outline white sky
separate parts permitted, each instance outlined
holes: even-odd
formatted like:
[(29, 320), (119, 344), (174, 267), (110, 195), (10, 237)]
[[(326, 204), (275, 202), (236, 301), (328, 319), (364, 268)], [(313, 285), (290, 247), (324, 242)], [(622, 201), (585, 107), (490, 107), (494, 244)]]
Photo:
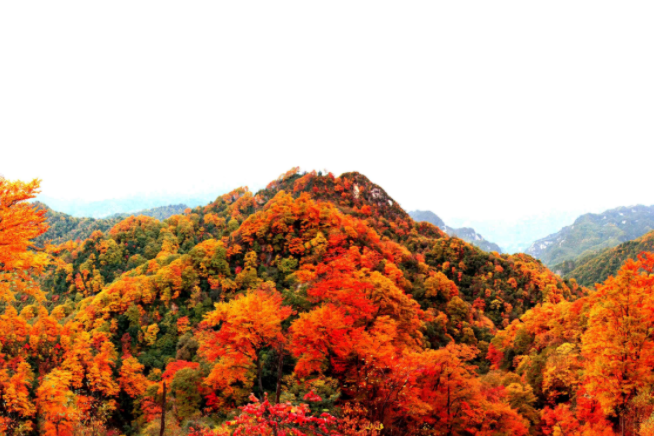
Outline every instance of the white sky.
[(654, 2), (554, 1), (470, 1), (460, 2), (312, 1), (211, 2), (125, 1), (97, 2), (0, 2), (0, 172), (9, 178), (43, 178), (44, 194), (58, 198), (104, 199), (154, 192), (188, 193), (222, 191), (244, 184), (257, 189), (295, 165), (309, 170), (326, 168), (336, 174), (354, 169), (369, 176), (407, 209), (431, 209), (443, 218), (511, 219), (559, 210), (597, 211), (621, 205), (654, 204), (652, 177), (654, 146)]

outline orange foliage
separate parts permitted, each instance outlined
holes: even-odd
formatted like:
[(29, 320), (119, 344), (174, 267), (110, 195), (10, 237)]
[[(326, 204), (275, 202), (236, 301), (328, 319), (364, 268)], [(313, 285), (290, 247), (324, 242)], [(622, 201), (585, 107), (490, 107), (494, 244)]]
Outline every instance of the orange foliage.
[(40, 180), (35, 180), (29, 183), (15, 182), (0, 178), (0, 300), (6, 302), (14, 301), (16, 293), (23, 293), (42, 300), (43, 296), (37, 285), (31, 279), (31, 275), (41, 273), (46, 263), (45, 257), (41, 254), (36, 254), (27, 249), (32, 246), (30, 241), (48, 230), (44, 215), (46, 210), (38, 210), (31, 204), (25, 201), (35, 197), (39, 192)]
[[(167, 387), (166, 411), (176, 428), (233, 414), (215, 434), (249, 431), (274, 434), (284, 426), (295, 434), (302, 425), (307, 434), (335, 434), (353, 436), (436, 435), (567, 435), (654, 434), (654, 375), (654, 256), (646, 255), (632, 262), (586, 297), (574, 283), (566, 283), (530, 256), (486, 253), (425, 223), (415, 223), (383, 190), (355, 172), (339, 177), (300, 173), (296, 167), (255, 195), (241, 187), (209, 204), (162, 221), (142, 216), (126, 218), (106, 233), (95, 232), (85, 241), (30, 251), (30, 240), (45, 231), (44, 216), (24, 201), (38, 193), (38, 180), (29, 184), (0, 180), (0, 297), (4, 308), (0, 316), (0, 432), (12, 434), (72, 435), (89, 428), (103, 428), (135, 410), (134, 431), (152, 433), (162, 412), (163, 386)], [(244, 406), (253, 390), (262, 399)], [(280, 400), (266, 400), (273, 391)]]
[[(201, 325), (201, 329), (198, 333), (200, 341), (199, 354), (214, 365), (205, 383), (215, 389), (221, 389), (223, 397), (239, 397), (245, 394), (234, 386), (237, 382), (251, 387), (250, 371), (256, 366), (256, 375), (261, 391), (261, 367), (260, 351), (265, 347), (277, 347), (285, 341), (282, 332), (281, 323), (292, 314), (291, 307), (282, 306), (282, 296), (274, 289), (261, 288), (257, 290), (251, 290), (245, 295), (238, 296), (229, 302), (215, 304), (215, 310), (209, 313)], [(217, 332), (211, 329), (215, 326), (221, 326)]]

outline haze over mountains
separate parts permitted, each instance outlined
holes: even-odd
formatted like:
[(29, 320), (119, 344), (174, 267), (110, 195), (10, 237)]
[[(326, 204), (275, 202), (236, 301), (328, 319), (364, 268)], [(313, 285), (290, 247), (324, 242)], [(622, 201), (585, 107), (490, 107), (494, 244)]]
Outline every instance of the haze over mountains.
[(496, 218), (492, 217), (481, 218), (473, 214), (467, 217), (449, 213), (453, 217), (445, 219), (452, 227), (469, 227), (473, 228), (487, 239), (496, 243), (506, 252), (512, 253), (523, 252), (536, 240), (556, 232), (573, 222), (576, 218), (587, 211), (583, 210), (555, 210), (533, 215)]

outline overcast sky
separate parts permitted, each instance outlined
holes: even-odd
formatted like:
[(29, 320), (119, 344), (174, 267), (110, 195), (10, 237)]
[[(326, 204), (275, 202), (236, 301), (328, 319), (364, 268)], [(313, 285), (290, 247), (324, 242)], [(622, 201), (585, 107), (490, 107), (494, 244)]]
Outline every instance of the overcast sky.
[(182, 193), (217, 192), (245, 184), (257, 189), (295, 165), (307, 170), (326, 168), (335, 173), (356, 170), (369, 176), (407, 209), (431, 209), (444, 218), (509, 219), (561, 210), (597, 211), (621, 205), (653, 204), (654, 110), (654, 2), (553, 1), (476, 1), (454, 2), (316, 1), (206, 2), (129, 1), (85, 2), (1, 2), (0, 7), (0, 172), (8, 178), (43, 178), (44, 193), (54, 198), (95, 200), (158, 192)]

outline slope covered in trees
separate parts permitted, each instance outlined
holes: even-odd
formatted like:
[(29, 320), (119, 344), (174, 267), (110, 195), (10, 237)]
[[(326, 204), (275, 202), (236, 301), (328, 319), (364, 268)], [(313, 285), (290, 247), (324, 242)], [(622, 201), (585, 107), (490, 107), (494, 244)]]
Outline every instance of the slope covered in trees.
[(654, 342), (652, 338), (654, 293), (654, 255), (644, 252), (636, 261), (628, 260), (615, 277), (610, 277), (587, 296), (573, 302), (547, 303), (534, 308), (512, 323), (492, 340), (488, 356), (492, 362), (492, 368), (502, 374), (514, 374), (527, 381), (533, 389), (531, 404), (541, 409), (541, 432), (547, 435), (573, 434), (578, 435), (654, 435), (654, 405), (651, 394), (654, 383), (651, 368), (654, 363)]
[(120, 218), (108, 219), (79, 218), (53, 210), (43, 203), (35, 202), (34, 205), (39, 208), (45, 210), (45, 215), (48, 226), (48, 231), (38, 237), (34, 241), (39, 247), (43, 247), (46, 243), (59, 244), (72, 240), (82, 240), (86, 239), (95, 231), (100, 231), (105, 232), (119, 222)]
[[(45, 231), (43, 214), (9, 197), (13, 189), (32, 197), (36, 186), (2, 181), (0, 236), (16, 241), (9, 252), (0, 247), (5, 302), (0, 317), (0, 397), (0, 423), (6, 433), (63, 435), (113, 431), (119, 434), (158, 434), (163, 422), (166, 434), (230, 435), (234, 434), (451, 435), (534, 435), (543, 426), (531, 398), (532, 386), (521, 377), (489, 370), (498, 348), (489, 347), (496, 334), (533, 308), (576, 301), (586, 291), (561, 279), (530, 256), (487, 253), (426, 223), (416, 223), (383, 189), (359, 174), (300, 174), (295, 168), (256, 194), (243, 187), (217, 198), (214, 202), (162, 221), (147, 216), (127, 217), (107, 231), (94, 231), (87, 240), (66, 242), (40, 251), (28, 251), (29, 241)], [(1, 225), (16, 214), (25, 230), (3, 230)]]
[(46, 220), (49, 227), (47, 232), (41, 235), (33, 241), (39, 246), (44, 247), (45, 243), (60, 244), (67, 241), (84, 240), (90, 237), (93, 232), (97, 231), (106, 232), (122, 220), (130, 216), (137, 216), (142, 215), (155, 218), (159, 220), (164, 220), (173, 215), (183, 213), (187, 208), (184, 204), (165, 206), (149, 209), (131, 213), (115, 214), (105, 218), (80, 218), (59, 212), (53, 210), (43, 203), (35, 202), (36, 207), (43, 208), (46, 212)]
[(494, 251), (500, 253), (502, 252), (501, 248), (496, 244), (487, 240), (473, 229), (469, 227), (457, 228), (453, 228), (446, 225), (439, 216), (430, 211), (421, 211), (417, 210), (408, 213), (416, 221), (426, 221), (438, 227), (450, 236), (455, 236), (467, 242), (480, 248), (485, 251), (492, 252)]
[(611, 275), (616, 275), (620, 268), (625, 263), (627, 259), (636, 259), (639, 254), (643, 252), (654, 252), (654, 232), (650, 232), (642, 236), (631, 241), (625, 242), (615, 247), (603, 250), (599, 253), (571, 261), (567, 261), (553, 267), (554, 271), (569, 278), (573, 278), (579, 283), (589, 287), (604, 281)]
[(581, 216), (570, 226), (565, 227), (558, 232), (534, 242), (525, 252), (541, 260), (547, 265), (552, 266), (567, 261), (591, 255), (624, 242), (637, 238), (654, 229), (654, 206), (638, 206), (624, 207), (608, 210), (600, 214), (586, 214)]

